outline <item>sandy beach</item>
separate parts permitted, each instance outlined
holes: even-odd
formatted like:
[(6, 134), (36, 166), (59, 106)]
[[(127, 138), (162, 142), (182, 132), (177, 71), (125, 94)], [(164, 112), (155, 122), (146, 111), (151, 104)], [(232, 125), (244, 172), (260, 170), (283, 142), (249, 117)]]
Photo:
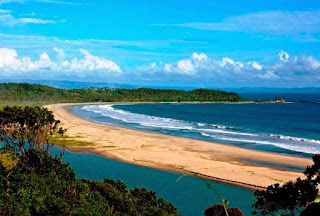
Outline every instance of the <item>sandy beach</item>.
[(160, 169), (171, 170), (189, 174), (198, 173), (207, 178), (249, 188), (265, 187), (276, 182), (283, 183), (290, 180), (294, 180), (298, 177), (303, 175), (302, 173), (255, 165), (239, 161), (238, 158), (288, 165), (304, 167), (313, 164), (311, 160), (306, 158), (283, 155), (278, 154), (240, 148), (223, 144), (191, 139), (145, 132), (105, 125), (95, 123), (75, 115), (65, 107), (73, 104), (54, 104), (45, 106), (53, 112), (56, 118), (61, 121), (62, 127), (67, 129), (67, 136), (72, 137), (76, 140), (82, 141), (93, 142), (91, 146), (69, 148), (70, 150), (87, 151), (113, 159), (119, 160), (138, 165)]

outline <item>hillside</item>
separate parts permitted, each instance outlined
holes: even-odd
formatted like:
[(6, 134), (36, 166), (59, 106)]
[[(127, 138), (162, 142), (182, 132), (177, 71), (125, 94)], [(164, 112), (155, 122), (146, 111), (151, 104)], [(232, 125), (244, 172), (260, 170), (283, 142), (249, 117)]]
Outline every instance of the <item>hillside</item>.
[(134, 89), (118, 89), (100, 88), (78, 89), (68, 90), (56, 88), (38, 84), (16, 83), (4, 83), (0, 85), (0, 102), (18, 102), (25, 103), (23, 102), (46, 103), (69, 102), (96, 102), (100, 101), (105, 102), (163, 102), (186, 101), (238, 101), (242, 99), (237, 94), (218, 90), (211, 90), (199, 89), (190, 91), (178, 90), (165, 90), (144, 88)]

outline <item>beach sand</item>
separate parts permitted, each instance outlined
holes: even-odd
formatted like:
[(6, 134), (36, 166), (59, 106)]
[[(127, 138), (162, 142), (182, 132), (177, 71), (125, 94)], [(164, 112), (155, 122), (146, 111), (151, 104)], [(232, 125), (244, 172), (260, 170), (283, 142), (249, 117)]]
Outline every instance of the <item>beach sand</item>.
[(279, 164), (305, 167), (312, 164), (312, 160), (305, 158), (278, 154), (240, 148), (228, 145), (186, 138), (151, 133), (129, 129), (105, 125), (95, 123), (75, 115), (64, 107), (77, 104), (54, 104), (45, 106), (53, 112), (56, 118), (61, 121), (61, 126), (67, 129), (67, 136), (80, 141), (85, 141), (92, 142), (93, 145), (81, 147), (70, 147), (69, 150), (78, 151), (88, 151), (110, 158), (138, 165), (159, 169), (170, 170), (188, 174), (198, 173), (203, 177), (252, 189), (267, 186), (279, 182), (280, 184), (290, 180), (294, 180), (298, 177), (304, 176), (302, 173), (255, 165), (236, 160), (240, 158)]

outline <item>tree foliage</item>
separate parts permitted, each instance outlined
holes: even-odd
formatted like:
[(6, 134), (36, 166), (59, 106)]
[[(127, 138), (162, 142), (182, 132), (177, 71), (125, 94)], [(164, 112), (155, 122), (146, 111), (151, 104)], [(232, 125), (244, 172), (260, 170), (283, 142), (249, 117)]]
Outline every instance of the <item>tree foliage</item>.
[(52, 103), (61, 102), (97, 102), (101, 101), (106, 102), (151, 102), (196, 101), (238, 101), (242, 99), (235, 93), (231, 93), (217, 90), (211, 90), (199, 89), (190, 91), (178, 90), (165, 90), (144, 88), (134, 89), (118, 89), (100, 88), (78, 89), (68, 90), (49, 87), (44, 85), (21, 83), (22, 84), (10, 83), (0, 84), (0, 101), (13, 102), (36, 102), (43, 103), (48, 102)]
[(282, 185), (276, 184), (268, 186), (266, 190), (257, 190), (254, 194), (258, 200), (252, 204), (255, 210), (252, 214), (267, 215), (274, 215), (280, 212), (286, 215), (293, 215), (304, 207), (305, 207), (312, 203), (318, 194), (318, 189), (317, 187), (320, 182), (320, 155), (314, 155), (313, 160), (314, 164), (312, 166), (308, 166), (305, 171), (305, 179), (298, 178), (294, 183), (290, 181)]
[[(215, 204), (206, 209), (204, 213), (204, 216), (226, 216), (226, 214), (223, 205), (219, 205)], [(236, 208), (227, 208), (227, 212), (229, 216), (244, 216), (240, 209)]]
[[(51, 157), (50, 150), (49, 139), (57, 133), (62, 135), (64, 131), (59, 125), (59, 121), (55, 119), (51, 112), (44, 108), (34, 107), (5, 107), (0, 113), (0, 130), (1, 138), (7, 145), (0, 149), (0, 154), (5, 156), (0, 158), (0, 215), (118, 215), (179, 215), (175, 207), (161, 198), (158, 198), (154, 191), (149, 191), (144, 188), (136, 188), (129, 190), (124, 182), (107, 179), (101, 182), (82, 179), (77, 179), (74, 171), (68, 164), (63, 162), (61, 155)], [(5, 164), (3, 160), (5, 157), (6, 161), (9, 157), (15, 163)]]
[(58, 126), (60, 121), (55, 119), (51, 111), (45, 108), (35, 107), (8, 107), (8, 106), (0, 110), (0, 141), (5, 142), (7, 148), (12, 148), (18, 156), (27, 154), (26, 153), (27, 148), (34, 149), (38, 151), (44, 151), (50, 148), (49, 140), (55, 135), (63, 135), (66, 130)]

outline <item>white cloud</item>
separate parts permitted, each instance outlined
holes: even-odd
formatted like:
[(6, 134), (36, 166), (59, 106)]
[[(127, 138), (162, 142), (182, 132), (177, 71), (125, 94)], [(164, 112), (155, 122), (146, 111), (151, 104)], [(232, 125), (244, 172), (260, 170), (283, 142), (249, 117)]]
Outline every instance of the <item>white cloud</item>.
[(63, 59), (65, 56), (66, 55), (63, 49), (55, 47), (53, 49), (57, 54), (57, 58), (59, 59)]
[[(11, 15), (12, 11), (8, 10), (4, 10), (0, 9), (0, 25), (12, 26), (22, 24), (53, 24), (57, 23), (56, 21), (52, 20), (48, 20), (36, 18), (17, 18)], [(63, 21), (58, 21), (61, 22)]]
[(316, 59), (311, 56), (303, 56), (299, 57), (295, 56), (293, 58), (289, 58), (289, 54), (285, 55), (288, 54), (282, 50), (279, 54), (279, 62), (268, 67), (270, 70), (285, 74), (288, 76), (295, 77), (295, 76), (299, 77), (308, 76), (315, 76), (320, 73), (320, 61)]
[(282, 49), (278, 55), (280, 61), (288, 61), (290, 57), (290, 55), (286, 52), (284, 51)]
[[(12, 11), (10, 10), (6, 10), (0, 9), (0, 25), (12, 26), (16, 25), (27, 24), (54, 24), (64, 22), (66, 22), (66, 20), (60, 20), (58, 21), (54, 20), (46, 19), (35, 18), (36, 14), (36, 13), (32, 11), (31, 13), (26, 16), (32, 16), (30, 17), (22, 17), (18, 18), (12, 15)], [(41, 0), (37, 0), (37, 1), (42, 2), (52, 3), (61, 4), (71, 4), (80, 5), (81, 3), (66, 2), (60, 1)], [(16, 2), (20, 3), (24, 3), (28, 0), (0, 0), (0, 6), (3, 4)]]
[(192, 59), (202, 62), (200, 61), (206, 61), (208, 58), (208, 56), (203, 53), (197, 54), (199, 53), (193, 53), (192, 55)]
[(196, 72), (193, 64), (191, 60), (189, 59), (183, 59), (185, 60), (180, 60), (176, 63), (168, 63), (164, 65), (164, 72), (170, 73), (174, 73), (188, 75), (194, 75)]
[(46, 20), (35, 18), (19, 18), (18, 20), (22, 22), (22, 23), (26, 23), (39, 24), (53, 24), (57, 22), (53, 20)]
[[(68, 5), (82, 5), (84, 4), (80, 2), (66, 1), (50, 0), (36, 0), (34, 1), (45, 3), (59, 4)], [(1, 4), (12, 3), (14, 2), (23, 3), (31, 0), (0, 0), (0, 6)]]
[(0, 5), (8, 3), (16, 2), (20, 2), (21, 3), (26, 1), (24, 0), (0, 0)]
[[(168, 76), (172, 76), (169, 78), (175, 79), (175, 74), (179, 74), (194, 80), (201, 80), (204, 82), (215, 81), (220, 80), (238, 83), (241, 82), (257, 82), (259, 81), (264, 82), (268, 81), (273, 82), (285, 82), (285, 80), (294, 80), (299, 83), (303, 79), (315, 82), (319, 82), (320, 66), (320, 61), (310, 56), (292, 57), (291, 59), (287, 52), (281, 50), (278, 55), (279, 57), (279, 61), (275, 63), (265, 64), (263, 65), (256, 61), (252, 61), (244, 62), (236, 61), (228, 57), (224, 57), (220, 60), (213, 59), (204, 54), (193, 53), (189, 59), (183, 59), (176, 62), (157, 65), (157, 69), (155, 69), (156, 65), (152, 65), (152, 70), (158, 72), (157, 76), (163, 72)], [(148, 68), (144, 68), (144, 72), (148, 71)], [(179, 76), (180, 79), (183, 76)]]
[(37, 2), (50, 3), (56, 4), (71, 5), (84, 5), (81, 3), (77, 2), (65, 1), (49, 0), (36, 0)]
[(259, 74), (258, 77), (263, 79), (272, 80), (279, 78), (278, 75), (276, 75), (274, 71), (265, 71), (267, 72), (263, 74)]
[(26, 76), (34, 74), (35, 72), (44, 73), (42, 74), (53, 73), (50, 75), (54, 76), (55, 72), (60, 75), (65, 74), (69, 76), (81, 77), (85, 77), (90, 74), (89, 71), (94, 71), (94, 76), (103, 77), (112, 74), (117, 74), (121, 73), (121, 69), (117, 64), (112, 61), (91, 54), (87, 51), (81, 48), (80, 51), (85, 57), (81, 59), (74, 58), (70, 60), (63, 60), (65, 55), (63, 50), (55, 47), (53, 49), (58, 53), (59, 61), (53, 61), (45, 51), (40, 55), (38, 60), (32, 61), (30, 57), (25, 57), (19, 58), (16, 50), (12, 49), (4, 48), (0, 48), (0, 73), (2, 76), (18, 74), (17, 75), (25, 74)]
[(191, 61), (192, 60), (187, 59), (186, 60), (182, 60), (178, 61), (177, 66), (178, 71), (181, 71), (183, 73), (190, 74), (194, 74), (195, 72), (194, 66), (193, 65)]
[(197, 23), (189, 23), (175, 24), (173, 26), (186, 27), (205, 30), (228, 31), (254, 32), (261, 33), (294, 35), (296, 34), (303, 33), (313, 34), (314, 33), (320, 33), (320, 10), (313, 10), (309, 11), (263, 11), (259, 12), (227, 17), (223, 21), (219, 22)]
[(10, 25), (15, 25), (18, 21), (18, 20), (14, 18), (11, 14), (11, 11), (9, 10), (4, 10), (0, 9), (0, 24), (7, 25), (12, 26)]
[(254, 68), (258, 70), (262, 70), (263, 66), (261, 65), (257, 62), (253, 61), (254, 62), (248, 62), (248, 65), (250, 65)]
[[(255, 61), (240, 61), (234, 58), (226, 57), (216, 59), (211, 57), (204, 53), (192, 53), (189, 58), (182, 57), (174, 61), (161, 62), (159, 59), (156, 63), (154, 58), (146, 64), (135, 63), (133, 67), (128, 66), (121, 69), (118, 64), (101, 56), (106, 54), (97, 50), (101, 54), (95, 55), (83, 49), (71, 52), (66, 46), (61, 46), (65, 49), (54, 47), (45, 48), (46, 52), (32, 51), (28, 53), (24, 52), (24, 56), (19, 55), (15, 49), (4, 48), (0, 48), (0, 76), (3, 78), (28, 78), (45, 79), (49, 78), (98, 81), (106, 79), (125, 83), (133, 82), (137, 83), (146, 82), (169, 83), (188, 83), (196, 85), (199, 84), (214, 87), (218, 84), (231, 86), (235, 85), (242, 86), (258, 85), (271, 86), (297, 86), (301, 85), (308, 86), (320, 86), (320, 60), (311, 56), (295, 56), (282, 50), (279, 53), (277, 62), (262, 63)], [(116, 58), (119, 63), (119, 58), (113, 55), (112, 58)], [(66, 56), (64, 49), (68, 51)]]
[(228, 64), (233, 65), (234, 64), (234, 60), (231, 59), (227, 57), (223, 57), (225, 58), (222, 58), (221, 65), (220, 63), (221, 67), (223, 67)]

